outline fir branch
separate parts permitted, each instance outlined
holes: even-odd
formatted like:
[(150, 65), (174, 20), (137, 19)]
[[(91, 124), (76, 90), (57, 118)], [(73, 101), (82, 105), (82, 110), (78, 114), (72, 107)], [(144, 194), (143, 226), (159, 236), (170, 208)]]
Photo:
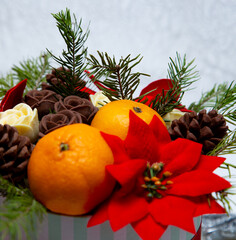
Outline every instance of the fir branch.
[(235, 85), (233, 80), (230, 84), (226, 83), (219, 84), (217, 87), (216, 83), (213, 88), (210, 90), (202, 94), (201, 99), (197, 103), (195, 102), (191, 104), (188, 108), (189, 109), (198, 112), (203, 109), (208, 108), (217, 110), (219, 114), (222, 114), (226, 120), (228, 122), (234, 125), (236, 125), (236, 83)]
[[(107, 53), (103, 53), (98, 51), (99, 60), (92, 55), (88, 59), (91, 71), (91, 75), (95, 75), (95, 80), (103, 85), (105, 87), (101, 87), (105, 95), (112, 101), (122, 99), (128, 99), (133, 100), (133, 95), (138, 86), (140, 82), (140, 76), (149, 76), (148, 74), (137, 72), (132, 72), (133, 68), (139, 64), (142, 59), (139, 55), (133, 58), (129, 55), (124, 58), (121, 57), (118, 62), (113, 55), (112, 59)], [(105, 78), (103, 82), (101, 78)]]
[(168, 65), (168, 78), (174, 81), (172, 81), (173, 86), (170, 86), (170, 90), (164, 92), (164, 89), (162, 93), (162, 94), (157, 95), (154, 100), (150, 103), (150, 106), (155, 110), (162, 116), (163, 116), (174, 109), (175, 108), (180, 108), (180, 104), (184, 95), (185, 91), (189, 90), (189, 86), (193, 83), (199, 79), (199, 75), (197, 71), (195, 71), (196, 66), (194, 65), (193, 67), (194, 59), (188, 63), (186, 60), (186, 56), (185, 54), (182, 60), (181, 56), (177, 53), (176, 52), (176, 57), (174, 61), (171, 57), (170, 59), (170, 63)]
[[(222, 155), (235, 154), (236, 152), (236, 130), (232, 131), (230, 131), (216, 146), (212, 151), (207, 154), (207, 155), (214, 156)], [(231, 176), (231, 168), (232, 168), (236, 169), (236, 165), (235, 165), (231, 163), (224, 162), (220, 167), (228, 170), (229, 176)]]
[(63, 80), (64, 84), (58, 85), (53, 85), (54, 90), (58, 93), (65, 97), (71, 95), (78, 95), (82, 97), (86, 94), (80, 90), (85, 86), (86, 82), (82, 80), (86, 77), (85, 71), (87, 66), (86, 60), (87, 54), (87, 50), (84, 46), (89, 34), (89, 29), (84, 33), (82, 26), (82, 19), (78, 23), (75, 14), (72, 19), (69, 8), (65, 10), (67, 11), (62, 11), (56, 14), (52, 14), (56, 21), (58, 29), (65, 42), (66, 46), (66, 50), (62, 50), (62, 56), (56, 57), (58, 56), (53, 55), (51, 51), (47, 50), (55, 61), (66, 70), (67, 69), (70, 71), (63, 71), (63, 73), (57, 72), (58, 78)]
[(236, 193), (232, 191), (231, 191), (233, 187), (232, 187), (229, 189), (223, 190), (215, 193), (214, 195), (214, 199), (222, 204), (224, 209), (225, 209), (226, 213), (228, 213), (232, 210), (231, 203), (235, 205), (236, 205), (235, 203), (229, 196), (235, 195)]
[[(45, 212), (46, 214), (46, 209), (38, 202), (34, 198), (29, 190), (30, 189), (17, 187), (1, 177), (0, 178), (0, 193), (4, 194), (5, 199), (3, 203), (0, 207), (0, 215), (1, 219), (0, 224), (0, 231), (2, 235), (3, 240), (6, 236), (10, 236), (12, 240), (13, 239), (22, 239), (22, 230), (26, 235), (27, 239), (32, 239), (31, 234), (37, 230), (37, 226), (38, 222), (42, 222)], [(37, 217), (38, 221), (35, 222), (35, 216)]]
[(212, 89), (206, 92), (202, 93), (202, 95), (199, 101), (198, 102), (194, 102), (189, 105), (188, 109), (193, 111), (198, 112), (206, 108), (213, 108), (215, 104), (216, 99), (217, 95), (218, 97), (223, 95), (225, 92), (227, 88), (227, 84), (225, 83), (221, 83), (223, 84), (219, 84), (218, 86), (215, 84)]
[(15, 83), (14, 80), (13, 75), (14, 74), (10, 73), (8, 74), (4, 77), (5, 76), (0, 77), (0, 99), (2, 99), (5, 95), (8, 90), (13, 87), (14, 87)]
[(41, 87), (41, 83), (45, 81), (45, 77), (49, 72), (50, 67), (49, 62), (49, 58), (50, 58), (49, 54), (42, 53), (39, 57), (25, 60), (19, 63), (19, 66), (15, 65), (12, 68), (14, 78), (16, 82), (18, 82), (26, 78), (27, 80), (27, 86), (26, 90), (29, 91), (29, 90), (38, 89)]

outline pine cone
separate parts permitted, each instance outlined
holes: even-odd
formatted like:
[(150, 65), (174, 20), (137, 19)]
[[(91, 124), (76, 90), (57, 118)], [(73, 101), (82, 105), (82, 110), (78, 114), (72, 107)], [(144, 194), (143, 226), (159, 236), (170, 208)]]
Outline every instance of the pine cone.
[[(60, 67), (56, 69), (52, 69), (51, 73), (46, 75), (46, 80), (48, 84), (45, 84), (45, 82), (42, 86), (43, 89), (52, 90), (54, 90), (53, 89), (52, 85), (56, 85), (56, 86), (60, 85), (64, 85), (66, 87), (65, 83), (68, 73), (70, 73), (70, 70), (68, 69), (62, 68), (64, 67)], [(81, 81), (78, 77), (78, 83), (82, 83), (80, 84), (82, 85), (86, 83), (82, 80)]]
[(33, 147), (28, 137), (19, 135), (17, 131), (14, 127), (7, 125), (0, 125), (0, 174), (3, 178), (8, 180), (17, 185), (24, 183), (24, 179), (27, 175), (27, 169), (28, 161), (30, 157)]
[(214, 148), (222, 139), (227, 133), (228, 127), (226, 126), (226, 122), (224, 118), (221, 114), (218, 114), (216, 110), (212, 110), (207, 113), (206, 110), (201, 110), (198, 114), (195, 112), (187, 113), (178, 120), (174, 120), (171, 126), (168, 130), (172, 140), (179, 138), (185, 138), (203, 144), (202, 153), (205, 154), (214, 149)]

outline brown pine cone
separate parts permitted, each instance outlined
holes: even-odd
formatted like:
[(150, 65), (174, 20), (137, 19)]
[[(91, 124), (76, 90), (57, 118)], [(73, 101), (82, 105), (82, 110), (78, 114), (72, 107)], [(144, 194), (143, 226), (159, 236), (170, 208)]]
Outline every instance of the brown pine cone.
[(7, 125), (0, 125), (0, 174), (3, 178), (8, 180), (17, 185), (20, 184), (24, 184), (24, 180), (27, 176), (27, 169), (28, 161), (30, 157), (33, 147), (28, 137), (19, 135), (17, 131), (14, 127)]
[(54, 108), (56, 112), (58, 112), (62, 110), (67, 110), (65, 109), (71, 110), (77, 112), (81, 115), (83, 123), (90, 124), (95, 114), (97, 113), (98, 109), (98, 108), (93, 105), (89, 100), (72, 95), (73, 96), (68, 96), (63, 100), (59, 100), (59, 101), (55, 103)]
[(63, 110), (55, 114), (49, 114), (44, 116), (41, 121), (39, 127), (39, 137), (42, 137), (52, 131), (58, 128), (75, 123), (82, 123), (82, 119), (80, 114), (74, 111), (68, 110)]
[(54, 111), (54, 105), (58, 100), (62, 98), (60, 95), (55, 93), (55, 92), (48, 90), (31, 90), (26, 94), (24, 99), (25, 103), (29, 105), (32, 109), (37, 108), (38, 112), (39, 119), (40, 119), (45, 115), (49, 114), (49, 113)]
[(222, 139), (227, 133), (228, 127), (226, 126), (226, 122), (224, 118), (221, 114), (218, 114), (216, 110), (212, 110), (208, 112), (208, 114), (206, 110), (202, 110), (197, 114), (196, 112), (186, 113), (178, 120), (174, 120), (171, 126), (168, 130), (172, 140), (179, 138), (185, 138), (203, 144), (202, 153), (205, 154), (214, 149), (214, 148)]
[[(53, 89), (52, 85), (56, 85), (56, 86), (60, 85), (64, 85), (65, 87), (65, 83), (67, 76), (67, 74), (71, 72), (70, 71), (69, 69), (62, 68), (64, 67), (60, 67), (56, 69), (52, 69), (51, 73), (46, 75), (46, 79), (47, 83), (49, 83), (48, 85), (44, 84), (42, 86), (44, 89), (53, 90)], [(82, 83), (86, 83), (82, 80), (77, 79)]]

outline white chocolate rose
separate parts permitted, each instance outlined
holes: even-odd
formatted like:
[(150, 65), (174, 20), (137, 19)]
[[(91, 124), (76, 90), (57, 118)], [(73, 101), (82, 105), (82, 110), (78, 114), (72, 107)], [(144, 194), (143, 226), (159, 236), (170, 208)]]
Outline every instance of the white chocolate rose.
[(108, 97), (105, 96), (102, 91), (100, 91), (96, 92), (94, 95), (90, 95), (90, 99), (94, 106), (98, 107), (99, 108), (100, 108), (110, 102), (110, 99), (109, 101)]
[(177, 109), (173, 109), (172, 111), (163, 116), (163, 118), (165, 121), (167, 128), (169, 128), (170, 127), (173, 120), (177, 119), (177, 120), (185, 114), (185, 112), (181, 112), (181, 111)]
[(11, 125), (11, 126), (15, 127), (20, 135), (23, 135), (29, 137), (32, 142), (35, 142), (37, 139), (39, 131), (39, 126), (38, 113), (36, 107), (33, 111), (30, 106), (24, 103), (17, 104), (13, 109), (9, 109), (3, 112), (0, 112), (0, 124), (4, 125), (5, 124)]

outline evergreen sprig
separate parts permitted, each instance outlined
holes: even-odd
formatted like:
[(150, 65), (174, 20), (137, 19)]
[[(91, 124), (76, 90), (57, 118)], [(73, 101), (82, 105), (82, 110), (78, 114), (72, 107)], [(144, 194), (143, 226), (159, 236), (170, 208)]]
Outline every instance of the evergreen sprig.
[(204, 108), (213, 109), (217, 110), (219, 114), (222, 114), (226, 120), (230, 123), (234, 125), (236, 125), (236, 85), (233, 80), (230, 84), (226, 83), (224, 83), (217, 85), (215, 84), (212, 89), (202, 94), (201, 99), (197, 102), (191, 103), (188, 109), (198, 112)]
[(0, 99), (2, 99), (5, 95), (8, 90), (13, 87), (14, 87), (15, 83), (14, 81), (13, 74), (11, 73), (9, 73), (5, 76), (1, 76), (0, 79)]
[(1, 217), (0, 225), (1, 239), (5, 239), (6, 236), (10, 236), (10, 239), (22, 239), (22, 230), (28, 239), (33, 239), (32, 234), (34, 235), (37, 230), (37, 224), (42, 221), (46, 210), (40, 203), (36, 201), (28, 188), (23, 188), (17, 187), (12, 184), (0, 176), (0, 192), (4, 197), (4, 201), (0, 208), (0, 219)]
[(163, 89), (162, 94), (158, 94), (155, 98), (150, 104), (151, 107), (155, 110), (162, 116), (163, 116), (174, 109), (175, 108), (181, 108), (180, 105), (185, 91), (189, 90), (189, 86), (193, 83), (199, 79), (199, 75), (198, 71), (195, 70), (196, 66), (197, 65), (193, 65), (194, 61), (194, 59), (188, 63), (186, 59), (186, 54), (182, 59), (179, 53), (177, 51), (176, 56), (174, 60), (170, 57), (170, 62), (168, 65), (168, 78), (172, 80), (172, 85), (168, 91), (164, 92), (164, 90)]
[(23, 61), (19, 63), (19, 66), (15, 65), (12, 67), (13, 75), (15, 82), (17, 83), (22, 80), (26, 78), (27, 80), (27, 85), (26, 89), (27, 91), (40, 88), (42, 82), (45, 82), (45, 78), (46, 74), (48, 74), (50, 69), (49, 58), (50, 58), (49, 54), (43, 53), (38, 57), (29, 59)]
[(62, 56), (56, 57), (58, 56), (53, 55), (51, 51), (47, 50), (55, 61), (66, 70), (70, 71), (56, 71), (58, 78), (62, 79), (64, 84), (53, 85), (54, 90), (58, 93), (65, 97), (71, 95), (78, 95), (83, 97), (87, 94), (81, 90), (86, 84), (86, 82), (82, 80), (86, 78), (84, 70), (85, 72), (87, 65), (86, 60), (87, 54), (87, 50), (84, 46), (89, 34), (89, 29), (84, 33), (82, 26), (82, 19), (78, 22), (74, 14), (72, 19), (69, 8), (64, 11), (62, 11), (56, 14), (52, 14), (56, 21), (58, 30), (63, 38), (66, 45), (66, 50), (62, 50)]
[[(133, 58), (129, 55), (124, 58), (121, 58), (117, 61), (113, 55), (112, 59), (107, 53), (103, 53), (98, 51), (99, 59), (95, 58), (92, 54), (88, 59), (91, 71), (91, 75), (96, 77), (92, 79), (102, 84), (101, 88), (105, 95), (112, 101), (122, 99), (128, 99), (133, 100), (133, 95), (138, 86), (140, 82), (140, 76), (149, 76), (148, 74), (137, 72), (133, 72), (133, 68), (140, 63), (142, 59), (139, 55)], [(102, 77), (105, 80), (101, 80)]]
[(230, 213), (232, 209), (232, 204), (236, 205), (235, 204), (235, 202), (229, 197), (235, 195), (236, 193), (232, 191), (233, 187), (231, 187), (231, 188), (217, 192), (214, 195), (215, 200), (219, 202), (221, 202), (222, 205), (226, 212), (226, 213)]

